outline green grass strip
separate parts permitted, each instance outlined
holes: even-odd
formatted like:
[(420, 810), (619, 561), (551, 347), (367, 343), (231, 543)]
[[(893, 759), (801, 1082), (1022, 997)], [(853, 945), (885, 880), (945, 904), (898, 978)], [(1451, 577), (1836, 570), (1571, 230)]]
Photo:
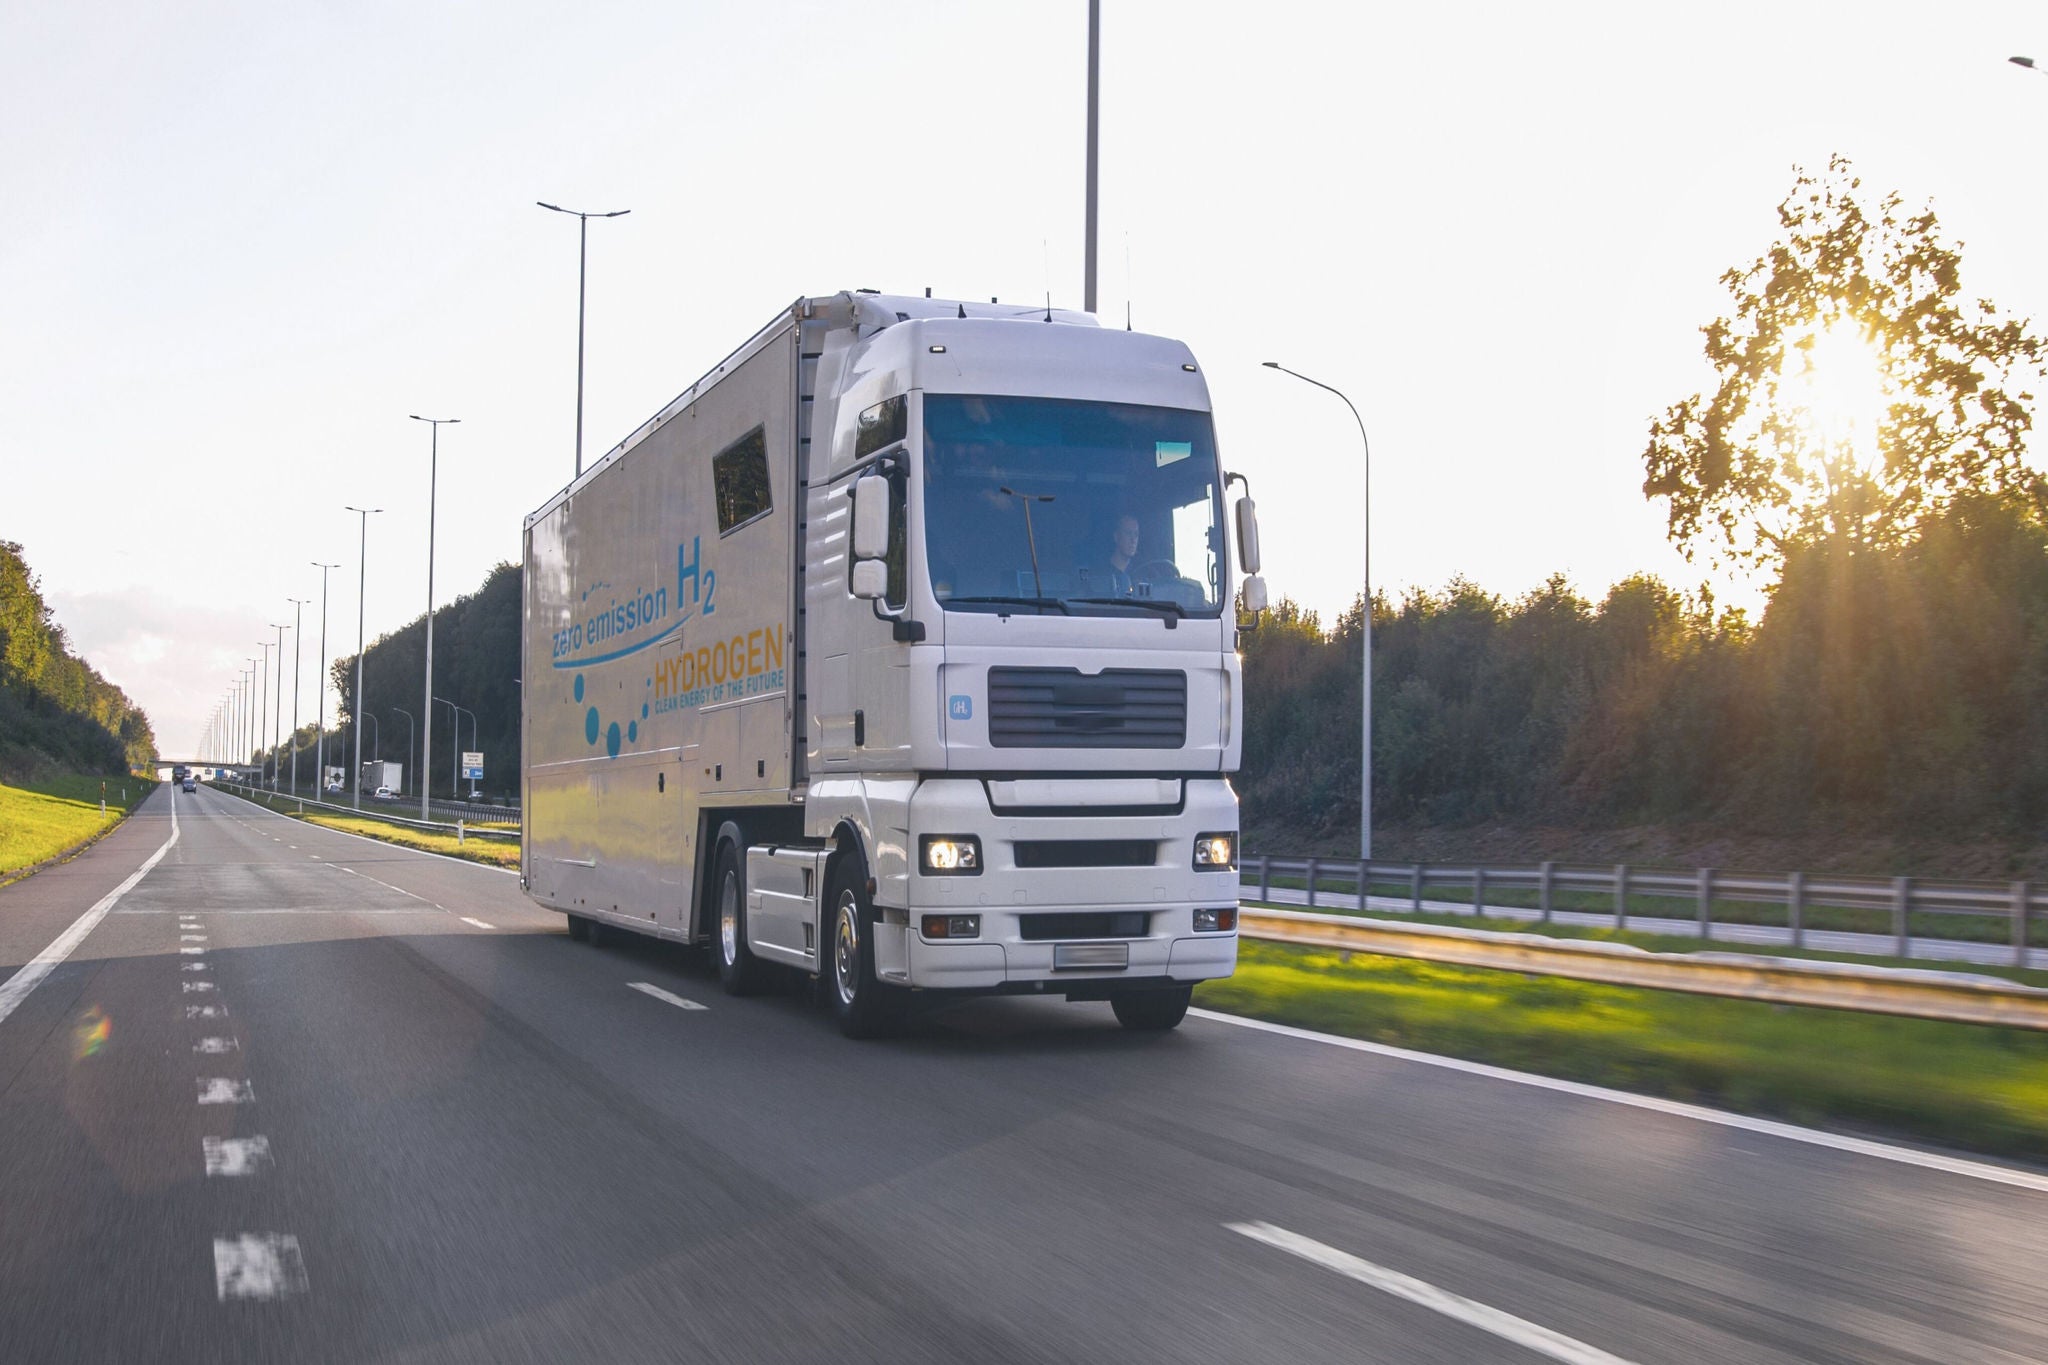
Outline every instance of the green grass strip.
[[(112, 827), (156, 787), (154, 782), (133, 777), (56, 776), (17, 786), (0, 784), (0, 881), (80, 847)], [(106, 816), (101, 815), (102, 782), (105, 786)]]
[(1996, 1154), (2048, 1160), (2048, 1035), (2018, 1030), (1720, 999), (1245, 940), (1235, 976), (1198, 987), (1194, 1003), (1206, 1008), (1552, 1076), (1819, 1126), (1873, 1130)]
[(248, 796), (236, 791), (237, 796), (291, 818), (409, 848), (437, 853), (487, 865), (515, 868), (519, 865), (520, 849), (518, 840), (472, 834), (459, 844), (455, 836), (381, 821), (370, 813), (341, 815), (315, 810), (300, 811), (298, 802), (289, 796)]

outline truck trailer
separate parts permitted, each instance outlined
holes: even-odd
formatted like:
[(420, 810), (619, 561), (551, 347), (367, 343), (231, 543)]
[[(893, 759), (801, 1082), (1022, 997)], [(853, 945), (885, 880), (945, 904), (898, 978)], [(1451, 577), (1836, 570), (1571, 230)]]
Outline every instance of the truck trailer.
[(1263, 608), (1254, 506), (1219, 464), (1203, 372), (1182, 342), (1099, 326), (1090, 314), (854, 292), (799, 299), (526, 519), (523, 551), (522, 886), (583, 940), (601, 924), (710, 948), (726, 991), (745, 996), (780, 968), (811, 976), (850, 1037), (872, 1034), (912, 993), (1025, 993), (1109, 1001), (1126, 1028), (1170, 1029), (1184, 1016), (1194, 983), (1235, 970), (1241, 685), (1236, 607)]
[(391, 793), (402, 793), (404, 789), (404, 763), (393, 761), (372, 760), (363, 762), (360, 768), (360, 787), (365, 793), (388, 789)]

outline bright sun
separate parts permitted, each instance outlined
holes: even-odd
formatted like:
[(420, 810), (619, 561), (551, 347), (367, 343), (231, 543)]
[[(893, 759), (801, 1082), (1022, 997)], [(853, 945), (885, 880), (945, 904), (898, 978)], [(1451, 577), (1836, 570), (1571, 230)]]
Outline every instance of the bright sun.
[(1796, 424), (1816, 448), (1832, 457), (1846, 453), (1860, 470), (1875, 473), (1879, 458), (1879, 432), (1889, 406), (1880, 354), (1854, 323), (1838, 318), (1816, 326), (1788, 346), (1781, 368), (1781, 394), (1801, 415)]

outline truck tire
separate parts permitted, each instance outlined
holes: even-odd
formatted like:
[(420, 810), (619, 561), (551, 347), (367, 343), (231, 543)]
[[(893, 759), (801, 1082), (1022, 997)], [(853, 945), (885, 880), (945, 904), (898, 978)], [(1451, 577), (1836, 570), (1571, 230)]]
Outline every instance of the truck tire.
[(714, 949), (722, 988), (728, 995), (743, 996), (759, 993), (765, 983), (766, 965), (753, 954), (746, 941), (746, 897), (743, 870), (736, 845), (724, 841), (720, 849), (714, 882), (714, 907), (718, 915), (714, 929)]
[(590, 942), (591, 921), (583, 916), (570, 913), (567, 917), (568, 936), (575, 942)]
[(894, 1011), (889, 989), (876, 979), (874, 968), (875, 909), (867, 889), (866, 868), (856, 855), (842, 858), (833, 872), (825, 936), (824, 974), (827, 998), (843, 1035), (856, 1040), (871, 1037), (880, 1031)]
[(1112, 996), (1111, 1002), (1116, 1018), (1125, 1029), (1136, 1031), (1167, 1031), (1180, 1024), (1190, 1005), (1193, 986), (1178, 986), (1165, 989), (1133, 990)]

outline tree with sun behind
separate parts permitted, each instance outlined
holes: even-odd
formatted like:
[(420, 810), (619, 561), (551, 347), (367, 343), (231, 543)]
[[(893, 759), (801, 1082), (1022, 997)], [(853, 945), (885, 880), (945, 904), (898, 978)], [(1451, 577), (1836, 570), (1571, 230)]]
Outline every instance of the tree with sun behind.
[(1899, 546), (1965, 493), (2040, 497), (2040, 477), (2023, 462), (2034, 393), (2046, 351), (2025, 320), (2003, 315), (1990, 301), (1961, 295), (1959, 246), (1944, 244), (1932, 208), (1909, 214), (1895, 192), (1871, 203), (1846, 158), (1836, 155), (1820, 176), (1797, 169), (1794, 188), (1777, 208), (1781, 234), (1761, 258), (1722, 275), (1734, 307), (1702, 330), (1717, 387), (1675, 403), (1651, 423), (1644, 495), (1667, 501), (1669, 537), (1688, 555), (1775, 570), (1796, 546), (1826, 541), (1849, 549)]

